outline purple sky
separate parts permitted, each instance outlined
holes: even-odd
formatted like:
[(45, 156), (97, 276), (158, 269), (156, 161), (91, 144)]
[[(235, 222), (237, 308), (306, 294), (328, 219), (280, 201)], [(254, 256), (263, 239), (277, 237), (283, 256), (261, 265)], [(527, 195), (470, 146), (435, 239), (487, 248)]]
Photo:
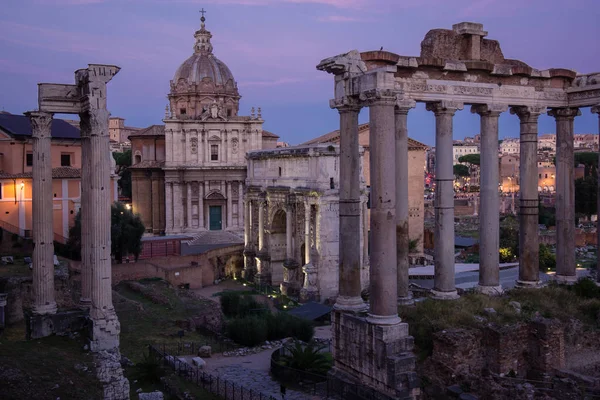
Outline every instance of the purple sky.
[[(422, 38), (430, 28), (450, 28), (455, 22), (470, 21), (483, 23), (489, 38), (499, 40), (505, 57), (521, 60), (538, 69), (561, 67), (584, 73), (600, 71), (600, 9), (596, 0), (201, 0), (3, 0), (0, 12), (0, 109), (18, 114), (36, 108), (37, 82), (73, 83), (73, 71), (90, 63), (118, 64), (122, 69), (109, 85), (109, 109), (113, 115), (125, 118), (127, 125), (143, 127), (161, 122), (171, 79), (178, 66), (192, 53), (194, 31), (199, 28), (199, 8), (207, 9), (207, 28), (213, 33), (214, 54), (229, 66), (237, 80), (241, 96), (240, 115), (248, 115), (252, 106), (262, 106), (266, 129), (279, 134), (283, 140), (296, 144), (338, 128), (338, 113), (327, 106), (333, 91), (333, 77), (314, 68), (321, 59), (354, 49), (362, 51), (383, 48), (402, 55), (418, 56)], [(434, 116), (421, 104), (409, 116), (409, 136), (431, 145), (434, 141)], [(479, 133), (478, 117), (466, 109), (455, 116), (454, 137), (458, 139)], [(598, 118), (584, 108), (574, 124), (576, 133), (598, 133)], [(518, 118), (505, 113), (500, 120), (500, 137), (518, 136)], [(540, 120), (540, 133), (556, 132), (553, 119), (544, 115)], [(367, 112), (361, 112), (361, 122), (367, 122)]]

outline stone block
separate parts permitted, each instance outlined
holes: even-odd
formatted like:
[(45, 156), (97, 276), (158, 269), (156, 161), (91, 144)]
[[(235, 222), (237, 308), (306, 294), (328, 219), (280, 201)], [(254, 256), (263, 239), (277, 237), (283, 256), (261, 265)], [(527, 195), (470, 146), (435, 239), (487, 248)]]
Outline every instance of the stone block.
[(143, 393), (139, 393), (138, 396), (139, 400), (163, 400), (164, 396), (162, 392), (158, 391), (153, 391), (155, 392)]
[(206, 366), (206, 362), (201, 358), (199, 357), (196, 357), (192, 358), (192, 363), (198, 367), (200, 368), (204, 368)]
[(211, 346), (201, 346), (198, 352), (198, 356), (200, 357), (209, 358), (211, 357), (212, 350)]
[(41, 338), (56, 334), (57, 335), (66, 335), (73, 332), (83, 331), (88, 326), (87, 312), (82, 310), (59, 312), (55, 314), (47, 314), (41, 315), (33, 314), (29, 311), (25, 312), (26, 328), (26, 337), (28, 340)]

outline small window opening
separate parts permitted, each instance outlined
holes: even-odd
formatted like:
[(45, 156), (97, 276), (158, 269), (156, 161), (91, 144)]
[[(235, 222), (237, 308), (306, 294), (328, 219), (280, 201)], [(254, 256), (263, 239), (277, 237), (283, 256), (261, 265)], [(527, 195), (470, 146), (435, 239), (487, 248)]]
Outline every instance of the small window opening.
[(218, 145), (211, 145), (211, 161), (218, 161)]
[(330, 189), (335, 189), (334, 180), (334, 179), (332, 176), (330, 179)]
[(139, 155), (135, 155), (135, 163), (137, 164), (141, 162), (141, 155), (137, 154)]
[(180, 114), (182, 115), (186, 115), (186, 108), (180, 108)]
[(69, 154), (61, 154), (61, 166), (71, 166), (71, 155)]
[(26, 156), (26, 166), (33, 166), (33, 154), (31, 153), (27, 153)]
[(282, 175), (282, 169), (283, 168), (279, 167), (279, 177), (283, 176)]

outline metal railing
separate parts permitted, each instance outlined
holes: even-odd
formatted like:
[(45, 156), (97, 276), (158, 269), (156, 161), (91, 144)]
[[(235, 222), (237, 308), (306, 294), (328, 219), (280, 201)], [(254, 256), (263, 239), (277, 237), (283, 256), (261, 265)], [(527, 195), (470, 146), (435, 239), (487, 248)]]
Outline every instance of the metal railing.
[(226, 400), (279, 400), (272, 396), (267, 395), (255, 390), (245, 388), (234, 382), (207, 373), (192, 365), (158, 349), (152, 345), (148, 345), (150, 355), (158, 357), (162, 362), (164, 366), (168, 366), (175, 370), (177, 374), (189, 382), (193, 383), (204, 390), (220, 397)]

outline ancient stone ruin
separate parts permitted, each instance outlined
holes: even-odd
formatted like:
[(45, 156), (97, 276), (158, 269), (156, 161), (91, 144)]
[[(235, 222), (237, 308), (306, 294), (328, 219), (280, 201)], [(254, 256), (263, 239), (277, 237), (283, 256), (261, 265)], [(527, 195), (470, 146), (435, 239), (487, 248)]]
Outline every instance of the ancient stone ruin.
[(97, 354), (97, 374), (104, 387), (104, 399), (129, 399), (129, 383), (123, 376), (120, 364), (119, 343), (120, 326), (112, 301), (111, 268), (110, 186), (111, 164), (108, 124), (109, 113), (106, 107), (107, 84), (121, 68), (115, 66), (91, 64), (86, 68), (75, 71), (75, 84), (39, 84), (39, 110), (26, 113), (31, 120), (33, 143), (33, 286), (34, 302), (28, 324), (34, 338), (57, 333), (58, 328), (73, 325), (68, 320), (72, 318), (81, 319), (81, 314), (69, 312), (58, 312), (54, 296), (53, 231), (52, 183), (51, 174), (51, 126), (54, 113), (78, 114), (80, 118), (82, 149), (81, 211), (82, 215), (82, 288), (80, 306), (87, 318), (89, 349)]
[[(408, 326), (398, 318), (397, 305), (409, 302), (407, 232), (408, 187), (407, 176), (407, 115), (417, 102), (424, 102), (436, 119), (435, 275), (433, 297), (439, 299), (454, 299), (458, 297), (454, 275), (454, 217), (452, 151), (453, 115), (467, 104), (481, 117), (481, 174), (479, 291), (486, 294), (502, 293), (499, 278), (499, 251), (498, 136), (498, 117), (509, 110), (520, 119), (520, 255), (518, 287), (539, 287), (538, 251), (537, 135), (539, 115), (547, 112), (557, 120), (557, 196), (556, 207), (557, 229), (557, 282), (573, 282), (576, 278), (574, 228), (573, 121), (583, 107), (591, 107), (592, 113), (600, 113), (600, 74), (579, 75), (574, 71), (558, 68), (538, 70), (520, 61), (505, 58), (497, 41), (487, 39), (482, 24), (462, 22), (449, 29), (435, 29), (428, 32), (422, 42), (420, 57), (404, 56), (381, 50), (360, 53), (356, 50), (323, 60), (316, 68), (334, 75), (334, 96), (329, 105), (340, 112), (341, 151), (340, 172), (340, 243), (339, 294), (333, 317), (335, 375), (351, 381), (358, 381), (396, 398), (413, 398), (418, 395)], [(369, 107), (370, 131), (371, 210), (370, 311), (365, 315), (366, 306), (360, 296), (360, 213), (358, 133), (358, 113), (362, 107)]]

